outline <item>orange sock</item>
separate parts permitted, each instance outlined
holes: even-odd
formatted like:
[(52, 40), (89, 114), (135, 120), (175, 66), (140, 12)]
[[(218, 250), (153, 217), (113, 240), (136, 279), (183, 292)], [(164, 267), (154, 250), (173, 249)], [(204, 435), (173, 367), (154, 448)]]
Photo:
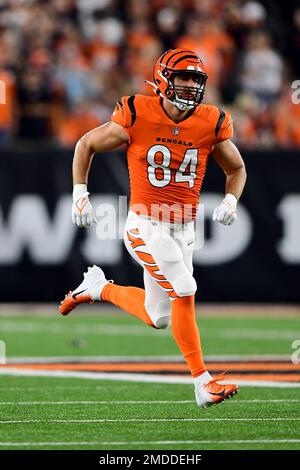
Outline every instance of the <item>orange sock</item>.
[(138, 318), (150, 326), (156, 328), (153, 324), (146, 310), (144, 305), (145, 299), (145, 290), (140, 288), (128, 286), (122, 286), (110, 283), (104, 286), (101, 295), (101, 300), (109, 302), (117, 306)]
[(199, 330), (196, 323), (195, 310), (195, 302), (194, 295), (190, 296), (177, 298), (171, 302), (172, 304), (172, 330), (173, 336), (187, 363), (191, 371), (193, 378), (197, 377), (206, 371), (202, 355)]

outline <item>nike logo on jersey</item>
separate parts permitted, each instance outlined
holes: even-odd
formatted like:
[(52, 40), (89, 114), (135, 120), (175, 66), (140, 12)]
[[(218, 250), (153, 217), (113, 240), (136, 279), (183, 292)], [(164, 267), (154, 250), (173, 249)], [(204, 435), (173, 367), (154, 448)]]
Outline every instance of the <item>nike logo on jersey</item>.
[(77, 292), (73, 294), (72, 295), (72, 296), (75, 300), (77, 296), (82, 293), (86, 291), (88, 289), (84, 289), (84, 290)]

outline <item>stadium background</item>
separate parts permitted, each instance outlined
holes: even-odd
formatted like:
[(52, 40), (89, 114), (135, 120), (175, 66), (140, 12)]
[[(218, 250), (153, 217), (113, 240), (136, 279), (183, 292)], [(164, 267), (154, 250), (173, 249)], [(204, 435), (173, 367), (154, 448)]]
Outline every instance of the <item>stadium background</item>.
[[(299, 300), (300, 250), (300, 111), (298, 82), (300, 78), (300, 6), (298, 1), (196, 0), (0, 0), (0, 365), (0, 395), (0, 453), (2, 449), (216, 449), (300, 449), (299, 404), (300, 366)], [(209, 74), (205, 99), (230, 111), (234, 120), (234, 139), (247, 163), (248, 183), (239, 208), (239, 221), (229, 228), (211, 222), (212, 211), (222, 198), (225, 179), (213, 161), (209, 165), (203, 192), (205, 238), (204, 249), (195, 252), (194, 265), (198, 287), (197, 316), (206, 363), (213, 376), (227, 369), (226, 379), (239, 385), (242, 393), (225, 404), (206, 410), (196, 408), (191, 378), (170, 331), (149, 329), (135, 318), (107, 304), (83, 305), (66, 318), (59, 315), (57, 305), (67, 290), (77, 285), (87, 265), (98, 263), (115, 282), (141, 286), (141, 271), (129, 258), (120, 239), (99, 240), (95, 229), (79, 230), (71, 222), (71, 166), (75, 142), (85, 132), (109, 119), (116, 101), (124, 94), (149, 93), (142, 80), (151, 78), (152, 64), (164, 49), (178, 46), (193, 48), (203, 58)], [(115, 208), (122, 226), (126, 210), (125, 197), (119, 206), (119, 195), (128, 196), (128, 181), (125, 151), (121, 148), (107, 155), (95, 156), (89, 183), (95, 209), (103, 202)], [(108, 214), (106, 229), (114, 226), (112, 215)]]
[[(300, 223), (299, 162), (300, 142), (300, 105), (296, 104), (300, 49), (300, 8), (297, 2), (266, 1), (258, 2), (235, 0), (220, 1), (132, 0), (127, 1), (107, 0), (2, 1), (0, 7), (0, 83), (5, 84), (5, 103), (0, 104), (0, 196), (0, 301), (57, 301), (65, 290), (76, 283), (86, 265), (96, 263), (102, 265), (110, 277), (121, 283), (141, 285), (141, 272), (128, 257), (119, 240), (96, 240), (95, 231), (76, 231), (68, 219), (71, 193), (71, 164), (75, 142), (85, 132), (107, 121), (117, 100), (124, 94), (151, 93), (142, 80), (150, 79), (154, 61), (165, 49), (178, 46), (194, 49), (204, 60), (209, 77), (204, 101), (222, 106), (234, 116), (235, 140), (245, 159), (248, 171), (248, 183), (241, 202), (239, 223), (229, 229), (211, 223), (211, 213), (223, 193), (224, 178), (212, 162), (209, 167), (201, 201), (205, 206), (205, 248), (195, 254), (195, 273), (199, 284), (198, 299), (210, 301), (239, 301), (298, 302), (300, 298), (298, 283), (300, 271)], [(118, 204), (117, 195), (129, 195), (124, 148), (94, 159), (89, 188), (95, 201)]]

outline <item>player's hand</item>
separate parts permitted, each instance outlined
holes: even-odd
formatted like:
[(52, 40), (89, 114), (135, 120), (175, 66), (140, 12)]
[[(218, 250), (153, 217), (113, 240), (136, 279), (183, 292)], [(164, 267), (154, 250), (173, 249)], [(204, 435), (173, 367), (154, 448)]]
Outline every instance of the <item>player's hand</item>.
[(217, 221), (223, 224), (224, 225), (230, 225), (234, 223), (234, 222), (237, 218), (237, 201), (236, 197), (232, 194), (228, 193), (225, 197), (222, 202), (219, 206), (215, 208), (213, 215), (213, 221)]
[(87, 188), (85, 184), (78, 184), (74, 186), (73, 194), (72, 215), (72, 219), (73, 223), (80, 227), (84, 227), (86, 228), (91, 226), (94, 222), (98, 222), (94, 214), (93, 208), (89, 200), (89, 192), (87, 192)]

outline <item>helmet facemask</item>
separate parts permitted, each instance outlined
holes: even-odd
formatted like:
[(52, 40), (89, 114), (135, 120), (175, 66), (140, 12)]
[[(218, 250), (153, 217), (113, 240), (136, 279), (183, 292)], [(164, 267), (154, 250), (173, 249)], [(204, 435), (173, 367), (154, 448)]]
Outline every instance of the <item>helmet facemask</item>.
[[(168, 100), (174, 105), (181, 111), (192, 109), (201, 103), (203, 99), (207, 77), (206, 73), (200, 72), (180, 71), (172, 74), (169, 80), (169, 85), (166, 91), (166, 96), (168, 96)], [(174, 82), (176, 75), (184, 75), (182, 74), (193, 75), (197, 77), (198, 83), (195, 83), (195, 86), (175, 85)]]

